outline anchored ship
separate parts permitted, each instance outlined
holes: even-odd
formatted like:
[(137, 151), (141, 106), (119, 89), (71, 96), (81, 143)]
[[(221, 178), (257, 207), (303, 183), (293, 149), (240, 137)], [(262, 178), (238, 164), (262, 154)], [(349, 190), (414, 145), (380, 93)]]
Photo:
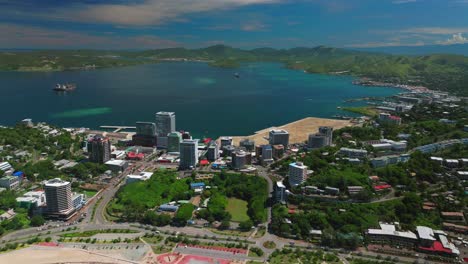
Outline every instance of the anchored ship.
[(52, 89), (55, 91), (71, 91), (75, 89), (76, 88), (76, 84), (69, 83), (67, 84), (56, 84), (56, 86)]

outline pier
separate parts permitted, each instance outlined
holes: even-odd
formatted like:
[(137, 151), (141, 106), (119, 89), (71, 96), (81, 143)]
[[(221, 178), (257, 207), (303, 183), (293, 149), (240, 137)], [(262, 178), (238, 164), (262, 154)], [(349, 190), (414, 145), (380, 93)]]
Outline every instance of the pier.
[(114, 131), (112, 132), (117, 133), (121, 131), (121, 130), (132, 129), (136, 129), (136, 127), (134, 126), (116, 126), (102, 125), (104, 126), (100, 126), (100, 128), (109, 129), (114, 129)]

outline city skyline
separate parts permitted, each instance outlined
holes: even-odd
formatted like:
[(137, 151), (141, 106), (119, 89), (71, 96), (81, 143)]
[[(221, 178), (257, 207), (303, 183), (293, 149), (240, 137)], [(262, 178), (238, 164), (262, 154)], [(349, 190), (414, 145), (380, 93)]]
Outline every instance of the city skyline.
[(385, 0), (381, 1), (363, 0), (332, 0), (328, 1), (316, 0), (208, 0), (195, 2), (186, 0), (177, 3), (161, 0), (119, 1), (92, 1), (86, 0), (64, 1), (49, 0), (40, 2), (28, 0), (20, 2), (8, 0), (1, 0), (0, 5), (0, 14), (2, 18), (0, 22), (0, 48), (59, 48), (118, 49), (146, 49), (176, 47), (198, 48), (218, 44), (223, 44), (243, 48), (252, 48), (268, 46), (279, 48), (325, 45), (338, 47), (357, 48), (467, 44), (468, 28), (465, 14), (468, 10), (468, 2), (461, 0)]

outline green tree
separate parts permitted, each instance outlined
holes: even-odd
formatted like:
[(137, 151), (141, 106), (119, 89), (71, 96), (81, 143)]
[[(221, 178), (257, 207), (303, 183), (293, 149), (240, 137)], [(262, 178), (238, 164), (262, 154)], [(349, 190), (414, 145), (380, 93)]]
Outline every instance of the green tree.
[(40, 215), (36, 215), (31, 218), (31, 225), (36, 227), (38, 226), (42, 226), (45, 222), (44, 218)]

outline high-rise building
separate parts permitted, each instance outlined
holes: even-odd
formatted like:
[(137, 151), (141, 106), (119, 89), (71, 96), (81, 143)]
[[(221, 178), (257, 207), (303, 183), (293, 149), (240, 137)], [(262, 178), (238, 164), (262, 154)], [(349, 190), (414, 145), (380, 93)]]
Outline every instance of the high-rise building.
[(88, 144), (89, 160), (93, 162), (100, 163), (104, 163), (111, 159), (111, 144), (109, 138), (101, 136), (102, 135), (95, 135), (95, 136), (90, 139), (89, 138)]
[(282, 203), (286, 202), (286, 188), (282, 181), (278, 181), (274, 186), (274, 193), (275, 201), (278, 202)]
[(306, 181), (307, 175), (307, 166), (306, 166), (301, 162), (294, 162), (296, 163), (291, 163), (289, 166), (289, 184), (292, 186), (296, 186), (301, 184)]
[(168, 135), (168, 139), (167, 150), (169, 152), (179, 152), (180, 143), (182, 140), (182, 134), (179, 132), (173, 132)]
[(139, 146), (152, 147), (156, 146), (157, 142), (156, 133), (156, 124), (151, 122), (137, 122), (136, 125), (136, 134), (132, 136), (132, 138), (133, 144)]
[(183, 140), (180, 144), (180, 158), (179, 169), (183, 170), (195, 168), (198, 162), (198, 139), (193, 139), (195, 140)]
[(287, 148), (289, 144), (289, 134), (286, 130), (278, 129), (274, 129), (269, 131), (269, 144), (272, 145), (278, 145), (280, 144)]
[(71, 187), (71, 183), (67, 181), (64, 181), (58, 178), (56, 178), (47, 181), (44, 186), (45, 195), (46, 199), (46, 205), (47, 203), (46, 209), (48, 214), (57, 215), (57, 216), (62, 215), (66, 217), (73, 212), (73, 208)]
[(275, 159), (279, 159), (283, 157), (284, 153), (284, 146), (282, 145), (274, 145), (272, 146), (273, 154), (273, 158)]
[(328, 139), (326, 135), (318, 133), (314, 134), (310, 134), (308, 138), (307, 147), (310, 149), (316, 149), (324, 147), (328, 145)]
[(221, 137), (220, 140), (220, 145), (222, 149), (225, 146), (232, 145), (232, 137)]
[(231, 166), (233, 169), (238, 170), (244, 168), (247, 164), (247, 154), (245, 151), (241, 150), (236, 150), (238, 151), (233, 152), (231, 156), (232, 157), (232, 161)]
[(232, 153), (237, 149), (232, 145), (226, 145), (222, 147), (223, 155), (223, 157), (227, 157), (232, 155)]
[(326, 144), (328, 145), (326, 146), (332, 145), (333, 131), (333, 127), (327, 126), (323, 126), (319, 127), (319, 133), (325, 135), (327, 140)]
[(160, 112), (156, 113), (156, 132), (158, 137), (167, 137), (169, 133), (177, 131), (176, 130), (176, 117), (174, 112)]
[(255, 142), (252, 140), (248, 139), (245, 139), (241, 140), (239, 144), (241, 146), (239, 147), (243, 147), (249, 152), (253, 152), (255, 149)]
[(219, 150), (218, 145), (216, 141), (212, 141), (209, 147), (208, 148), (206, 155), (206, 158), (210, 161), (214, 161), (218, 159), (220, 155), (219, 154)]
[(262, 152), (263, 146), (261, 145), (256, 145), (255, 148), (255, 155), (257, 159), (261, 159), (260, 158), (262, 154)]
[(137, 135), (146, 136), (156, 136), (156, 124), (151, 122), (136, 122), (136, 133)]
[(272, 146), (270, 145), (263, 145), (262, 147), (261, 162), (264, 166), (265, 165), (269, 164), (273, 162), (273, 153)]
[(191, 132), (186, 131), (182, 131), (182, 138), (183, 140), (188, 139), (192, 139), (192, 137), (190, 133)]

